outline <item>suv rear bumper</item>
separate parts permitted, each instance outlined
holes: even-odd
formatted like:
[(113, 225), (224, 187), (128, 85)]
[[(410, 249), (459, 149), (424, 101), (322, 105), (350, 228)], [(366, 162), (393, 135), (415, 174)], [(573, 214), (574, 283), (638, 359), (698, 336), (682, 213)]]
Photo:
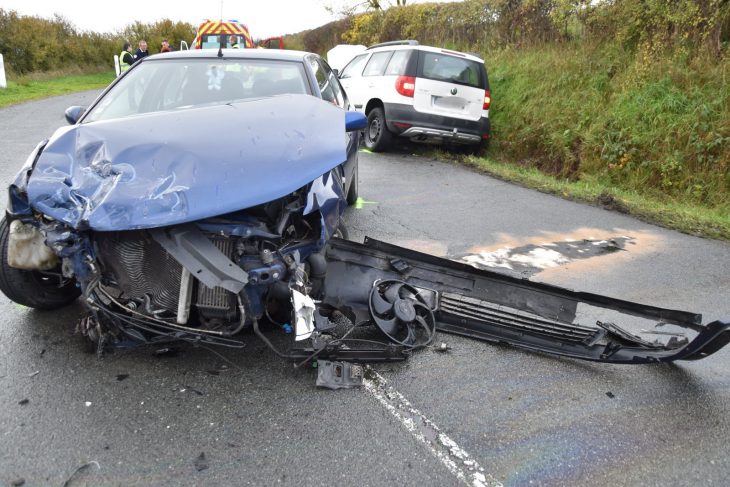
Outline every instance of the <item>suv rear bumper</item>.
[(395, 135), (407, 137), (415, 140), (437, 142), (449, 141), (466, 144), (475, 144), (488, 137), (490, 132), (490, 122), (488, 117), (482, 117), (477, 121), (466, 120), (452, 117), (422, 113), (415, 110), (412, 105), (400, 104), (384, 104), (387, 129)]

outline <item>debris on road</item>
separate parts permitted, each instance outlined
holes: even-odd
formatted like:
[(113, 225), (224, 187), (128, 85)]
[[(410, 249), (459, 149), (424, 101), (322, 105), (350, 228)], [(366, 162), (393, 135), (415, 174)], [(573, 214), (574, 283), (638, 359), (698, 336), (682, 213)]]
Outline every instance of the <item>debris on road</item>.
[(31, 373), (26, 376), (30, 378), (34, 377), (40, 373), (40, 371), (36, 371)]
[(88, 471), (91, 466), (95, 466), (99, 469), (101, 469), (100, 464), (96, 461), (91, 461), (77, 468), (65, 482), (64, 481), (63, 487), (70, 487), (73, 481), (77, 479), (77, 476), (84, 473)]
[(92, 402), (88, 401), (86, 401), (85, 404), (86, 407), (90, 407), (92, 404)]
[(29, 403), (29, 399), (26, 398), (21, 400), (17, 403), (20, 405), (24, 405), (23, 406), (28, 404)]
[(348, 389), (362, 386), (363, 382), (363, 366), (345, 362), (335, 362), (320, 360), (318, 363), (318, 374), (316, 382), (316, 386), (335, 390), (338, 389)]
[(447, 343), (443, 342), (441, 342), (441, 343), (433, 347), (434, 351), (441, 353), (444, 353), (449, 352), (453, 349)]
[(201, 452), (199, 456), (194, 460), (194, 465), (197, 471), (199, 472), (205, 470), (209, 468), (209, 464), (205, 454), (204, 452)]
[(184, 392), (188, 390), (191, 392), (192, 392), (199, 396), (203, 396), (204, 394), (202, 391), (198, 390), (186, 385), (184, 385), (180, 392)]
[(10, 484), (13, 487), (20, 487), (24, 485), (25, 483), (25, 479), (23, 478), (18, 478), (11, 481)]
[(122, 381), (128, 378), (129, 378), (130, 375), (128, 374), (117, 374), (116, 376), (116, 380), (121, 382)]
[(611, 391), (607, 391), (609, 392), (606, 392), (606, 396), (612, 399), (616, 397)]

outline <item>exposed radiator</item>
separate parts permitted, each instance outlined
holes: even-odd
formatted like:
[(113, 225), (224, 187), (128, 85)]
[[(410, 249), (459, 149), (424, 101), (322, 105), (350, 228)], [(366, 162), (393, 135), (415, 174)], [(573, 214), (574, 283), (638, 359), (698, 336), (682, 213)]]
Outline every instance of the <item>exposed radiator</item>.
[[(235, 316), (236, 310), (236, 302), (234, 294), (220, 287), (208, 288), (200, 282), (198, 282), (195, 304), (202, 315), (209, 318), (231, 318), (231, 315)], [(233, 239), (214, 239), (213, 242), (216, 247), (229, 258), (233, 257), (234, 243)]]
[(103, 266), (104, 273), (114, 279), (125, 297), (143, 301), (148, 295), (152, 309), (173, 311), (177, 309), (182, 268), (180, 264), (144, 231), (128, 231), (126, 232), (102, 232), (94, 234), (97, 248), (97, 255)]

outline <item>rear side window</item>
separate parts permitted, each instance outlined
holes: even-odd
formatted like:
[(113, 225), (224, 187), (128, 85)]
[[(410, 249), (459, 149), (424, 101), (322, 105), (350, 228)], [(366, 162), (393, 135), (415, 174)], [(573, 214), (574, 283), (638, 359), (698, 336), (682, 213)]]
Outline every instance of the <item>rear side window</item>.
[(426, 52), (422, 51), (419, 65), (419, 77), (440, 81), (449, 82), (473, 87), (477, 88), (486, 89), (486, 74), (483, 64), (463, 58), (440, 53)]
[(366, 66), (363, 72), (363, 76), (381, 76), (384, 72), (390, 58), (394, 51), (388, 51), (382, 52), (374, 53), (371, 57)]
[(341, 80), (342, 79), (359, 76), (362, 72), (367, 57), (369, 53), (367, 53), (355, 57), (344, 67), (340, 75)]
[(405, 75), (406, 71), (406, 65), (408, 61), (409, 55), (412, 51), (408, 50), (398, 50), (400, 51), (395, 51), (385, 71), (385, 75)]

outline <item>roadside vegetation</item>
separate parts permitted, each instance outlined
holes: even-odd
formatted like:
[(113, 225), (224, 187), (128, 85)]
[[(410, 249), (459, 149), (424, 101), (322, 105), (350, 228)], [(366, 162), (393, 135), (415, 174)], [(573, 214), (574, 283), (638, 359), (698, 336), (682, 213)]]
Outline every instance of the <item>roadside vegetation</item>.
[(0, 90), (0, 107), (34, 99), (105, 87), (115, 78), (113, 56), (121, 52), (124, 41), (128, 40), (134, 47), (141, 38), (147, 41), (151, 53), (156, 53), (163, 39), (167, 39), (172, 46), (179, 46), (181, 40), (189, 41), (195, 36), (195, 27), (191, 24), (167, 19), (147, 24), (139, 22), (132, 23), (120, 32), (112, 33), (79, 32), (69, 20), (57, 15), (52, 19), (20, 15), (15, 12), (0, 8), (0, 52), (3, 56), (8, 87)]
[(338, 43), (370, 44), (399, 39), (417, 39), (422, 43), (481, 54), (488, 68), (492, 98), (492, 136), (489, 158), (468, 158), (470, 164), (505, 178), (547, 191), (617, 209), (689, 233), (730, 240), (730, 2), (719, 0), (632, 0), (591, 2), (586, 0), (471, 0), (450, 4), (422, 4), (366, 12), (284, 39), (307, 50), (323, 53)]

